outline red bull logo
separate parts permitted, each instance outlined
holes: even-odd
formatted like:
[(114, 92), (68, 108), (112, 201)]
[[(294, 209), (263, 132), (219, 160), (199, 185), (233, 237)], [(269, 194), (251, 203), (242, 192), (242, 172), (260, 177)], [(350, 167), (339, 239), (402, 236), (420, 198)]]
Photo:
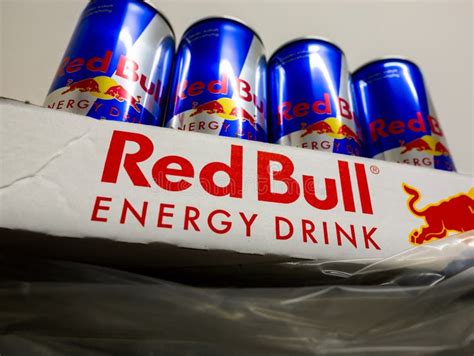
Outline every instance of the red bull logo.
[(429, 114), (425, 120), (421, 112), (417, 112), (415, 118), (408, 119), (407, 121), (399, 120), (376, 119), (369, 123), (369, 128), (371, 140), (375, 142), (391, 135), (402, 135), (407, 131), (423, 133), (428, 133), (426, 122), (428, 123), (432, 133), (438, 136), (443, 136), (443, 133), (436, 118), (430, 115)]
[(74, 83), (72, 80), (68, 80), (68, 89), (62, 92), (61, 94), (65, 94), (73, 91), (78, 90), (81, 92), (91, 92), (100, 93), (99, 86), (98, 82), (94, 79), (90, 78), (82, 80), (81, 80)]
[[(60, 77), (79, 72), (86, 74), (114, 73), (112, 78), (106, 75), (98, 75), (94, 77), (82, 78), (75, 82), (71, 78), (67, 82), (67, 87), (57, 89), (48, 96), (46, 104), (48, 108), (59, 110), (69, 109), (76, 112), (87, 113), (91, 116), (101, 115), (96, 118), (115, 118), (131, 122), (139, 122), (143, 107), (141, 100), (142, 96), (136, 94), (141, 93), (151, 99), (147, 101), (147, 109), (150, 113), (163, 104), (161, 96), (162, 89), (160, 80), (152, 81), (148, 79), (147, 75), (141, 72), (139, 63), (121, 54), (119, 58), (115, 69), (111, 70), (111, 64), (115, 54), (111, 51), (106, 51), (104, 56), (88, 58), (78, 57), (73, 58), (65, 57), (56, 75), (56, 82)], [(128, 105), (106, 105), (102, 102), (95, 99), (114, 100)], [(75, 92), (88, 95), (67, 95)]]
[(441, 154), (441, 155), (448, 156), (450, 155), (449, 151), (447, 149), (441, 142), (437, 142), (435, 146), (435, 151)]
[(352, 155), (360, 155), (360, 149), (362, 141), (355, 129), (355, 121), (349, 122), (337, 117), (328, 117), (326, 119), (311, 123), (304, 122), (300, 123), (301, 129), (293, 134), (289, 134), (291, 144), (298, 147), (315, 150), (320, 150), (332, 152), (343, 152)]
[[(114, 74), (118, 77), (138, 84), (141, 89), (146, 93), (153, 96), (155, 102), (159, 103), (159, 96), (161, 89), (161, 81), (151, 82), (146, 74), (140, 72), (140, 67), (137, 62), (123, 55), (120, 55), (117, 66)], [(64, 58), (62, 63), (59, 68), (56, 76), (58, 77), (82, 71), (86, 71), (92, 73), (108, 73), (113, 56), (113, 51), (106, 51), (104, 57), (93, 57), (88, 59), (81, 57), (72, 58), (68, 57)], [(86, 83), (86, 79), (75, 83), (78, 85), (83, 85), (77, 88), (80, 89), (85, 89), (88, 84), (95, 88), (92, 82)], [(120, 97), (125, 99), (126, 95)]]
[[(112, 78), (104, 76), (100, 76), (98, 77), (85, 79), (75, 82), (69, 80), (67, 89), (62, 92), (61, 95), (76, 91), (83, 93), (89, 93), (91, 96), (105, 100), (109, 100), (113, 99), (122, 102), (126, 102), (138, 113), (142, 112), (139, 106), (141, 98), (140, 96), (135, 97), (128, 92), (123, 86), (119, 84)], [(69, 99), (66, 104), (68, 108), (73, 108), (73, 105), (77, 105), (80, 108), (88, 108), (92, 104), (87, 100), (83, 99), (76, 102), (76, 99)], [(50, 108), (60, 109), (64, 102), (64, 100), (62, 100), (47, 106)], [(116, 116), (115, 111), (119, 109), (111, 109), (110, 116)]]
[(405, 154), (412, 151), (421, 152), (425, 152), (430, 155), (435, 156), (450, 156), (449, 152), (445, 145), (441, 142), (435, 137), (428, 135), (426, 135), (421, 137), (407, 143), (403, 140), (399, 140), (400, 144), (401, 150), (400, 154)]
[(469, 192), (457, 194), (435, 203), (429, 204), (422, 208), (416, 206), (422, 196), (416, 188), (412, 187), (407, 184), (403, 184), (403, 188), (408, 196), (407, 205), (408, 210), (415, 216), (424, 220), (424, 224), (417, 229), (412, 230), (409, 236), (410, 242), (417, 245), (422, 244), (434, 239), (440, 239), (448, 236), (451, 232), (458, 233), (469, 231), (474, 229), (474, 187), (469, 190)]
[(332, 128), (327, 122), (323, 121), (319, 121), (307, 126), (305, 125), (307, 124), (302, 125), (304, 129), (304, 131), (301, 135), (300, 137), (304, 137), (313, 133), (321, 134), (328, 133), (333, 133), (333, 129)]
[(415, 150), (420, 152), (424, 151), (428, 151), (432, 149), (430, 146), (426, 141), (421, 138), (419, 138), (406, 144), (402, 144), (403, 149), (400, 154), (404, 154), (410, 151)]
[(307, 125), (305, 122), (301, 124), (303, 132), (299, 137), (303, 138), (309, 135), (314, 134), (320, 135), (324, 134), (336, 139), (348, 139), (353, 140), (359, 144), (362, 142), (359, 137), (354, 130), (347, 125), (342, 123), (340, 119), (333, 117)]
[(141, 97), (140, 96), (134, 97), (124, 88), (120, 85), (116, 85), (109, 88), (104, 94), (113, 97), (118, 101), (121, 102), (128, 102), (132, 108), (133, 108), (139, 113), (140, 113), (140, 109), (137, 105), (140, 101)]
[[(195, 102), (192, 103), (192, 108), (177, 115), (171, 120), (175, 129), (187, 131), (194, 131), (206, 133), (214, 133), (223, 134), (230, 137), (236, 137), (254, 140), (266, 134), (264, 116), (250, 103), (244, 101), (237, 97), (233, 98), (228, 98), (224, 97), (219, 99), (203, 103)], [(246, 121), (249, 125), (243, 125)]]
[(194, 110), (190, 115), (190, 117), (192, 117), (202, 113), (205, 113), (209, 115), (211, 114), (224, 113), (224, 109), (223, 105), (216, 100), (214, 101), (209, 102), (196, 106)]
[[(191, 97), (197, 97), (203, 94), (225, 95), (229, 95), (229, 86), (231, 86), (234, 92), (234, 97), (243, 101), (246, 102), (252, 103), (260, 113), (264, 113), (264, 103), (253, 91), (253, 89), (249, 83), (243, 79), (237, 77), (232, 79), (225, 75), (224, 75), (219, 79), (207, 82), (197, 81), (190, 83), (186, 80), (179, 84), (176, 89), (175, 106), (178, 106), (179, 101)], [(214, 113), (212, 108), (208, 109), (202, 109), (210, 113)], [(210, 102), (202, 105), (218, 105), (216, 104), (210, 104), (215, 101)]]
[[(311, 103), (305, 102), (292, 103), (291, 101), (286, 101), (279, 105), (277, 109), (279, 124), (282, 125), (284, 119), (287, 120), (291, 120), (295, 118), (302, 118), (312, 114), (325, 115), (332, 115), (336, 114), (332, 104), (330, 94), (324, 92), (322, 100), (316, 100)], [(348, 101), (343, 98), (339, 97), (337, 99), (338, 111), (341, 117), (351, 120), (355, 117)]]
[[(226, 98), (222, 98), (204, 103), (199, 105), (197, 102), (193, 102), (193, 108), (188, 117), (199, 117), (199, 115), (203, 114), (207, 116), (210, 115), (229, 121), (239, 120), (243, 122), (247, 122), (256, 130), (258, 130), (257, 121), (256, 117), (240, 105), (237, 100)], [(203, 121), (202, 129), (218, 129), (219, 125), (209, 125), (205, 126)], [(198, 120), (197, 127), (202, 123)], [(196, 122), (193, 122), (193, 127), (196, 126)], [(181, 129), (186, 129), (186, 127), (181, 127)]]
[(348, 126), (344, 124), (338, 129), (337, 134), (349, 139), (356, 141), (358, 144), (362, 144), (361, 143), (359, 136)]
[[(150, 188), (154, 185), (169, 191), (184, 191), (195, 185), (214, 196), (243, 199), (243, 180), (245, 176), (242, 146), (233, 144), (230, 149), (229, 163), (223, 162), (210, 162), (202, 167), (195, 166), (184, 156), (161, 156), (152, 141), (147, 136), (137, 133), (122, 131), (114, 131), (104, 165), (101, 182), (116, 183), (118, 179), (128, 179), (134, 186)], [(337, 160), (337, 172), (332, 176), (314, 176), (309, 172), (305, 174), (296, 174), (294, 163), (288, 156), (266, 151), (258, 151), (257, 156), (256, 197), (259, 201), (277, 204), (292, 204), (299, 200), (318, 210), (340, 209), (349, 212), (373, 215), (371, 195), (365, 166), (361, 163), (353, 163), (342, 160)], [(213, 178), (218, 171), (226, 171), (230, 179), (226, 187), (216, 185)], [(186, 174), (179, 170), (182, 180), (171, 180), (167, 178), (179, 171), (169, 167), (175, 164), (182, 167)], [(138, 151), (128, 152), (127, 142), (134, 142), (139, 146)], [(285, 187), (283, 191), (274, 189), (276, 182)], [(150, 164), (141, 164), (147, 160)]]

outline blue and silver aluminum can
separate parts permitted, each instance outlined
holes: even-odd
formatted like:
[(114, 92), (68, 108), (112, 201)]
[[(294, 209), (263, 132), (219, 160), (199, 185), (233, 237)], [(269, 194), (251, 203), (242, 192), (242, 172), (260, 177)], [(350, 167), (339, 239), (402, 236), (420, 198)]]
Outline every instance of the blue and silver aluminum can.
[(175, 47), (174, 34), (168, 21), (152, 7), (141, 0), (91, 0), (83, 12), (46, 98), (44, 106), (54, 109), (68, 111), (94, 118), (156, 125), (160, 125), (163, 119), (172, 63)]
[(357, 70), (354, 74), (354, 90), (358, 111), (358, 115), (362, 123), (368, 155), (373, 158), (451, 171), (455, 170), (454, 164), (450, 156), (444, 136), (435, 113), (419, 67), (409, 60), (397, 58), (385, 58), (368, 63)]
[(189, 27), (185, 32), (178, 48), (173, 77), (170, 97), (165, 126), (176, 129), (206, 133), (221, 136), (234, 137), (257, 141), (267, 142), (266, 107), (266, 62), (263, 43), (256, 33), (238, 20), (231, 18), (214, 17), (200, 20)]
[(278, 49), (269, 60), (270, 104), (270, 121), (271, 142), (285, 145), (358, 156), (362, 155), (362, 141), (361, 130), (354, 115), (351, 76), (348, 69), (345, 57), (341, 49), (328, 41), (318, 38), (303, 38), (289, 42)]

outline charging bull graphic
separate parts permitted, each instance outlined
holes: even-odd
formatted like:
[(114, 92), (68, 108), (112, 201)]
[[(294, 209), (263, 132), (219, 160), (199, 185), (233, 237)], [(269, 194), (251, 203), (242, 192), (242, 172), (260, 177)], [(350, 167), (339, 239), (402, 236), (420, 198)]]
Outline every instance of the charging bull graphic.
[(75, 82), (71, 81), (73, 80), (68, 80), (68, 88), (64, 91), (61, 93), (63, 94), (78, 90), (81, 92), (91, 92), (100, 93), (99, 86), (99, 85), (96, 80), (95, 80), (91, 78), (87, 78), (89, 79), (85, 79)]
[(418, 229), (414, 229), (410, 234), (410, 239), (411, 243), (419, 245), (434, 239), (440, 239), (446, 237), (451, 232), (464, 232), (474, 230), (474, 187), (467, 193), (461, 193), (435, 203), (429, 204), (422, 208), (418, 208), (415, 206), (421, 198), (421, 194), (417, 189), (406, 184), (403, 184), (403, 188), (408, 195), (407, 206), (410, 212), (417, 217), (424, 219), (424, 224)]
[(412, 150), (415, 150), (420, 152), (424, 151), (428, 151), (432, 149), (431, 148), (430, 146), (426, 141), (421, 138), (415, 140), (408, 143), (402, 143), (403, 148), (405, 148), (399, 153), (403, 154)]
[(212, 100), (214, 101), (207, 102), (198, 106), (194, 107), (194, 112), (190, 114), (190, 117), (203, 113), (211, 114), (220, 113), (224, 113), (224, 109), (223, 105), (216, 100)]
[(449, 157), (450, 154), (446, 146), (437, 139), (432, 136), (426, 135), (407, 143), (403, 140), (399, 140), (400, 147), (403, 149), (400, 152), (400, 154), (404, 154), (412, 151), (423, 152), (436, 156), (445, 156)]
[(85, 79), (75, 82), (68, 80), (67, 85), (67, 89), (60, 94), (65, 94), (76, 91), (76, 90), (82, 93), (88, 93), (97, 98), (105, 100), (115, 99), (120, 102), (126, 102), (138, 113), (142, 112), (139, 106), (141, 98), (140, 96), (134, 96), (121, 85), (118, 84), (114, 79), (104, 76), (97, 76), (99, 77)]
[(301, 130), (303, 131), (300, 137), (303, 138), (307, 136), (312, 134), (323, 135), (327, 135), (336, 139), (345, 139), (354, 140), (357, 144), (361, 143), (358, 135), (348, 126), (342, 123), (340, 119), (335, 117), (331, 117), (308, 125), (305, 122), (301, 123)]
[(332, 133), (333, 131), (332, 127), (326, 122), (324, 121), (319, 121), (304, 127), (304, 131), (300, 137), (304, 137), (314, 132), (318, 134), (328, 133)]
[(353, 140), (359, 144), (361, 144), (360, 140), (357, 134), (348, 126), (344, 124), (342, 124), (342, 125), (337, 132), (337, 134), (341, 135), (346, 138), (349, 139)]
[(440, 154), (445, 156), (449, 156), (449, 154), (450, 154), (448, 150), (441, 142), (437, 142), (435, 147), (435, 151), (439, 152)]
[(122, 102), (127, 102), (133, 109), (139, 113), (140, 113), (140, 109), (138, 106), (142, 97), (138, 96), (136, 98), (129, 93), (124, 87), (120, 85), (116, 85), (109, 88), (104, 94), (107, 95), (114, 97), (117, 101)]
[(198, 105), (197, 101), (193, 103), (193, 111), (188, 117), (193, 117), (200, 114), (206, 114), (210, 115), (214, 114), (228, 120), (235, 120), (239, 119), (243, 122), (247, 122), (256, 130), (258, 130), (256, 118), (246, 110), (242, 107), (236, 106), (234, 100), (227, 98), (220, 98), (222, 99), (215, 100)]

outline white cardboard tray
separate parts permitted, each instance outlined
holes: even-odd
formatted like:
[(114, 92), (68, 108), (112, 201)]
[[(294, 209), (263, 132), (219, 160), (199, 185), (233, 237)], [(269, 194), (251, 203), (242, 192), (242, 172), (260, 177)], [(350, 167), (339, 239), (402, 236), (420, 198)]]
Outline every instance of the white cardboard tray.
[[(223, 264), (235, 262), (300, 259), (373, 261), (385, 258), (414, 247), (418, 243), (427, 243), (472, 227), (472, 197), (465, 199), (474, 185), (473, 177), (447, 172), (381, 161), (154, 127), (109, 121), (98, 121), (72, 114), (50, 110), (1, 98), (0, 151), (1, 166), (0, 183), (0, 244), (5, 247), (26, 249), (31, 253), (80, 256), (89, 261), (113, 261), (140, 266), (159, 264)], [(418, 200), (403, 189), (405, 183), (420, 193)], [(233, 184), (229, 185), (229, 175), (220, 169), (231, 172)], [(319, 201), (314, 200), (312, 181)], [(410, 210), (409, 199), (414, 202), (415, 210)]]

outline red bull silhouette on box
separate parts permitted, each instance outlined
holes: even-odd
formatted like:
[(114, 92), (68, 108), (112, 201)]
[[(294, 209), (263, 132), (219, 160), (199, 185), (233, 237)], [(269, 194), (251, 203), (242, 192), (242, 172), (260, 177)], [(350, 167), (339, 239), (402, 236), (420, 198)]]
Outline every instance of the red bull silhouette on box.
[(256, 33), (238, 20), (231, 18), (212, 17), (201, 20), (189, 27), (185, 32), (178, 48), (167, 115), (164, 125), (171, 128), (250, 140), (267, 142), (266, 107), (266, 61), (262, 41)]
[(53, 109), (68, 111), (98, 119), (103, 119), (157, 125), (163, 120), (171, 68), (174, 52), (174, 34), (168, 21), (152, 7), (141, 0), (92, 0), (84, 10), (52, 84), (44, 105)]
[(474, 230), (474, 186), (466, 193), (461, 193), (451, 196), (446, 199), (422, 207), (418, 206), (421, 194), (416, 188), (404, 183), (403, 188), (408, 196), (407, 205), (408, 210), (416, 217), (424, 220), (424, 224), (419, 228), (412, 231), (409, 237), (412, 244), (423, 244), (431, 240), (444, 238), (451, 233), (459, 233)]
[(440, 126), (423, 79), (422, 73), (416, 64), (406, 59), (394, 58), (385, 58), (368, 63), (357, 70), (353, 75), (354, 90), (359, 118), (362, 124), (368, 156), (373, 158), (450, 171), (455, 171), (454, 164), (449, 152), (443, 132)]
[(325, 40), (318, 38), (303, 38), (289, 42), (278, 49), (269, 60), (270, 94), (270, 112), (271, 142), (286, 145), (358, 156), (363, 155), (361, 131), (354, 113), (353, 106), (351, 80), (344, 54), (337, 46)]

